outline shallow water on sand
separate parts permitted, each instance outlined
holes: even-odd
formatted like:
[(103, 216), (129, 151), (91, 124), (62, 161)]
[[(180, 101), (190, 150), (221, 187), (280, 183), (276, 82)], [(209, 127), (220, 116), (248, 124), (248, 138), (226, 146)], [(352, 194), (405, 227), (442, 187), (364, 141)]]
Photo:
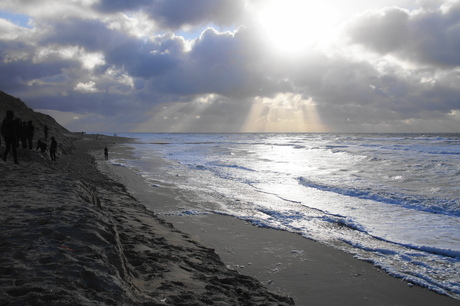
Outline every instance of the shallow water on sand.
[[(258, 225), (300, 233), (305, 236), (342, 249), (385, 269), (391, 274), (456, 298), (460, 298), (460, 164), (460, 134), (196, 134), (121, 134), (139, 140), (139, 144), (134, 144), (137, 160), (113, 159), (112, 163), (136, 169), (154, 189), (158, 184), (173, 184), (187, 191), (194, 206), (171, 210), (170, 214), (202, 214), (210, 211), (235, 216)], [(152, 161), (162, 157), (166, 162), (160, 167)]]

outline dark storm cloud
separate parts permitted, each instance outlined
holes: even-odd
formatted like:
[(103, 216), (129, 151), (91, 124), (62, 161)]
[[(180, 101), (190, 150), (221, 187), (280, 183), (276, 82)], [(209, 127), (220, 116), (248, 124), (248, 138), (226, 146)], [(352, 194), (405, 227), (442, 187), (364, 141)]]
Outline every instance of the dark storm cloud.
[(187, 95), (193, 95), (207, 93), (214, 93), (241, 99), (260, 95), (268, 96), (280, 91), (289, 89), (285, 82), (280, 81), (277, 77), (272, 78), (268, 71), (277, 63), (270, 61), (270, 57), (265, 55), (265, 51), (261, 46), (256, 36), (244, 27), (233, 33), (226, 32), (220, 33), (212, 29), (206, 30), (194, 44), (192, 50), (183, 56), (181, 62), (171, 73), (165, 74), (162, 78), (151, 83), (150, 86), (154, 86), (156, 90), (169, 93), (177, 93)]
[(51, 95), (44, 97), (38, 97), (34, 99), (29, 103), (31, 107), (39, 107), (45, 109), (53, 109), (66, 112), (73, 112), (82, 114), (93, 113), (97, 113), (106, 116), (112, 116), (120, 113), (120, 109), (126, 111), (129, 109), (142, 112), (145, 108), (142, 107), (142, 104), (135, 100), (133, 95), (125, 96), (118, 94), (113, 94), (106, 92), (84, 93), (73, 91), (64, 97), (59, 95)]
[(397, 8), (385, 9), (383, 12), (369, 12), (366, 14), (359, 17), (350, 27), (351, 36), (354, 42), (360, 43), (380, 53), (386, 53), (399, 50), (404, 44), (408, 35), (408, 29), (409, 15), (407, 11)]
[(141, 10), (148, 14), (153, 20), (163, 28), (172, 29), (178, 29), (185, 25), (195, 25), (211, 23), (222, 25), (228, 25), (234, 22), (242, 13), (244, 6), (244, 1), (240, 0), (197, 0), (193, 1), (187, 0), (167, 0), (133, 1), (127, 0), (123, 1), (119, 0), (114, 1), (110, 0), (103, 0), (95, 5), (96, 8), (104, 12), (115, 12), (134, 11)]
[(244, 1), (238, 0), (198, 0), (192, 2), (188, 0), (162, 0), (154, 2), (150, 14), (155, 20), (159, 20), (161, 24), (169, 28), (177, 28), (183, 25), (189, 25), (200, 24), (204, 22), (211, 22), (222, 25), (227, 25), (232, 23), (242, 12), (244, 5)]
[(113, 30), (107, 28), (106, 24), (98, 20), (71, 18), (64, 20), (59, 20), (54, 22), (48, 21), (46, 23), (52, 30), (46, 34), (39, 43), (41, 45), (55, 44), (62, 45), (75, 45), (83, 47), (89, 51), (96, 51), (108, 49), (119, 42), (125, 41), (128, 39), (126, 35), (117, 31)]
[(407, 60), (413, 61), (418, 63), (450, 67), (460, 65), (460, 3), (455, 3), (433, 10), (420, 10), (411, 12), (398, 8), (389, 8), (382, 11), (369, 12), (356, 19), (349, 27), (350, 37), (354, 43), (358, 43), (381, 54), (393, 54)]
[[(318, 106), (318, 110), (327, 121), (330, 126), (351, 125), (357, 126), (357, 122), (368, 126), (383, 124), (389, 125), (390, 131), (396, 131), (395, 126), (407, 120), (427, 120), (436, 119), (441, 120), (452, 113), (454, 109), (459, 109), (460, 105), (458, 98), (460, 94), (459, 88), (446, 85), (441, 80), (433, 84), (420, 82), (419, 77), (415, 71), (413, 76), (405, 76), (400, 72), (395, 72), (379, 75), (367, 80), (362, 87), (355, 86), (356, 91), (351, 95), (344, 95), (340, 97), (326, 97)], [(354, 75), (348, 75), (351, 79), (346, 83), (361, 81), (366, 81)], [(345, 93), (345, 89), (337, 92)], [(393, 130), (390, 129), (393, 124)]]
[(4, 41), (0, 40), (0, 83), (2, 88), (9, 89), (14, 91), (24, 89), (29, 81), (37, 79), (51, 79), (55, 76), (61, 74), (63, 69), (68, 69), (75, 65), (77, 61), (71, 60), (64, 60), (51, 55), (46, 60), (39, 62), (34, 62), (34, 46), (30, 43), (18, 41)]
[(63, 69), (71, 67), (73, 63), (70, 61), (50, 61), (43, 63), (39, 63), (35, 64), (31, 61), (27, 60), (26, 61), (3, 63), (0, 64), (0, 70), (7, 72), (5, 73), (0, 73), (1, 82), (2, 86), (8, 86), (8, 84), (15, 84), (24, 86), (27, 81), (35, 79), (51, 77), (61, 73)]
[(238, 41), (237, 37), (230, 33), (218, 33), (213, 30), (209, 29), (196, 41), (192, 49), (178, 68), (170, 74), (165, 76), (157, 85), (157, 90), (173, 93), (173, 92), (185, 94), (218, 93), (231, 93), (236, 89), (240, 90), (246, 83), (248, 72), (245, 68), (248, 59), (245, 55)]
[[(106, 52), (106, 60), (108, 64), (114, 65), (122, 67), (133, 77), (139, 77), (147, 79), (156, 76), (161, 75), (175, 67), (180, 59), (176, 57), (178, 52), (169, 52), (169, 48), (162, 52), (161, 46), (137, 40), (130, 39)], [(174, 43), (169, 44), (174, 46)]]
[(93, 6), (100, 11), (113, 13), (115, 12), (126, 11), (140, 10), (145, 7), (148, 7), (153, 2), (150, 0), (139, 0), (135, 1), (125, 0), (104, 0), (97, 2)]

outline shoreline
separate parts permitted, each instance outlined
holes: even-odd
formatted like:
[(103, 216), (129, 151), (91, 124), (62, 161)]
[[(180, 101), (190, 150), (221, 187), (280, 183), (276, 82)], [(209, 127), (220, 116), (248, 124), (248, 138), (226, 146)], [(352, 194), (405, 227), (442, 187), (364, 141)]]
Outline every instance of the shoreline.
[[(168, 214), (176, 205), (183, 206), (177, 202), (186, 198), (179, 195), (177, 189), (160, 185), (153, 188), (145, 183), (143, 178), (125, 167), (111, 167), (105, 164), (102, 172), (109, 172), (119, 181), (126, 185), (129, 192), (143, 204), (179, 229), (215, 249), (227, 266), (239, 272), (256, 278), (272, 291), (292, 297), (297, 305), (329, 305), (346, 302), (355, 305), (430, 305), (434, 304), (451, 305), (458, 305), (459, 301), (393, 277), (369, 263), (359, 260), (344, 252), (289, 232), (257, 227), (230, 216), (210, 214), (181, 216)], [(129, 158), (129, 154), (121, 152), (124, 158)]]
[(75, 133), (67, 136), (75, 139), (71, 154), (59, 154), (56, 162), (52, 162), (48, 156), (32, 150), (21, 152), (21, 164), (0, 162), (0, 206), (3, 212), (0, 219), (0, 305), (95, 305), (248, 305), (293, 305), (292, 299), (271, 293), (255, 279), (228, 269), (213, 249), (205, 246), (186, 233), (180, 231), (145, 207), (126, 190), (125, 186), (101, 173), (96, 167), (94, 158), (88, 153), (96, 150), (102, 153), (105, 144), (124, 143), (129, 139), (104, 136), (98, 140), (91, 135), (82, 136)]

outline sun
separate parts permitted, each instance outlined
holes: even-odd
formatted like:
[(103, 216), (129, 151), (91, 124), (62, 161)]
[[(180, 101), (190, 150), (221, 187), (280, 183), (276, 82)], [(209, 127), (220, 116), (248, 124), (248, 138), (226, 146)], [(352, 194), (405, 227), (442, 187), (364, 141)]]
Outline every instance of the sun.
[(286, 53), (290, 51), (294, 52), (303, 50), (320, 42), (329, 38), (332, 34), (336, 23), (334, 10), (329, 7), (324, 3), (319, 3), (319, 1), (295, 0), (279, 0), (275, 1), (271, 1), (269, 5), (260, 10), (258, 14), (258, 20), (262, 28), (263, 34), (271, 45)]

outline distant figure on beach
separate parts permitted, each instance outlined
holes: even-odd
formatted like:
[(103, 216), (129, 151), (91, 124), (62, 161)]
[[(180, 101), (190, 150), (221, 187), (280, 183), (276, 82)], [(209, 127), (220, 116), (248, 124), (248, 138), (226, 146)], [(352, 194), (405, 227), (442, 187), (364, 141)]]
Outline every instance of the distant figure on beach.
[(45, 141), (47, 141), (48, 136), (48, 132), (49, 128), (45, 123), (44, 130)]
[(108, 150), (107, 146), (105, 146), (104, 151), (105, 160), (108, 160)]
[(1, 133), (4, 139), (6, 148), (3, 157), (3, 161), (7, 162), (6, 161), (7, 155), (12, 147), (14, 162), (16, 164), (18, 164), (17, 155), (17, 137), (15, 124), (14, 119), (14, 113), (12, 110), (8, 110), (6, 114), (6, 118), (3, 120), (1, 128)]
[(29, 151), (33, 149), (33, 140), (35, 128), (32, 121), (30, 119), (27, 124), (27, 139)]
[(51, 137), (50, 154), (51, 159), (54, 161), (56, 161), (56, 155), (57, 143), (54, 137)]
[(43, 153), (45, 152), (47, 148), (47, 144), (43, 142), (40, 140), (38, 140), (37, 145), (37, 146), (36, 150), (40, 149), (42, 154)]

